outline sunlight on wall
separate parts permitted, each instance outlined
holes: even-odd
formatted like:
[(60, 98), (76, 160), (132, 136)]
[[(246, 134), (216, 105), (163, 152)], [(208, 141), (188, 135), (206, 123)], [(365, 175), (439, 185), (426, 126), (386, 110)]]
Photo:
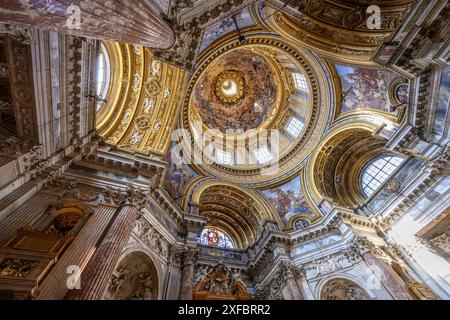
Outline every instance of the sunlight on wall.
[(418, 222), (409, 217), (404, 217), (401, 222), (392, 227), (390, 234), (397, 243), (400, 243), (408, 249), (412, 254), (413, 259), (433, 278), (440, 283), (444, 281), (448, 287), (450, 284), (450, 270), (448, 266), (448, 262), (443, 258), (436, 254), (419, 240), (415, 235), (423, 226)]

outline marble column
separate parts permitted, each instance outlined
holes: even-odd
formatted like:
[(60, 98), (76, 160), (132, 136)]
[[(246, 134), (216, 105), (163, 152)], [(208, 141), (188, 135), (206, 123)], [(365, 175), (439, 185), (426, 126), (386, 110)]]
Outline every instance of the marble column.
[(91, 260), (81, 274), (81, 289), (70, 290), (66, 298), (68, 300), (100, 300), (109, 281), (112, 273), (117, 263), (123, 248), (126, 244), (129, 238), (133, 224), (138, 215), (138, 209), (135, 205), (127, 204), (120, 208), (118, 213), (100, 244)]
[(61, 0), (31, 1), (10, 0), (3, 2), (0, 11), (0, 21), (13, 25), (30, 26), (52, 31), (59, 31), (78, 36), (109, 40), (156, 48), (167, 49), (173, 45), (175, 36), (171, 27), (157, 12), (142, 0), (116, 0), (112, 1), (92, 0), (79, 0), (65, 1)]
[(173, 249), (172, 253), (170, 256), (170, 273), (168, 274), (166, 294), (164, 296), (166, 300), (175, 300), (179, 298), (180, 294), (181, 273), (182, 263), (182, 254), (179, 254), (180, 250), (178, 249)]
[(69, 277), (68, 270), (70, 270), (70, 266), (76, 266), (82, 269), (87, 264), (93, 253), (92, 250), (101, 237), (104, 231), (108, 226), (118, 208), (110, 205), (99, 205), (93, 214), (89, 218), (76, 237), (64, 253), (61, 258), (46, 277), (39, 288), (40, 293), (36, 299), (41, 300), (46, 300), (53, 299), (60, 300), (64, 298), (69, 290), (67, 282)]
[(406, 287), (404, 283), (401, 283), (401, 279), (395, 274), (395, 272), (382, 258), (387, 254), (382, 249), (376, 246), (364, 237), (358, 237), (357, 242), (358, 249), (362, 258), (370, 268), (375, 275), (394, 299), (399, 300), (412, 300), (414, 299)]
[(303, 300), (300, 290), (295, 279), (297, 272), (290, 261), (281, 261), (278, 267), (279, 268), (279, 272), (281, 276), (284, 281), (284, 288), (282, 289), (282, 293), (285, 300)]
[(296, 281), (299, 288), (302, 296), (304, 300), (315, 300), (314, 294), (309, 285), (304, 271), (301, 267), (295, 271), (297, 272)]
[(180, 300), (193, 300), (194, 273), (194, 269), (197, 258), (198, 252), (198, 248), (194, 247), (185, 247), (183, 254), (183, 265), (181, 274), (180, 293)]

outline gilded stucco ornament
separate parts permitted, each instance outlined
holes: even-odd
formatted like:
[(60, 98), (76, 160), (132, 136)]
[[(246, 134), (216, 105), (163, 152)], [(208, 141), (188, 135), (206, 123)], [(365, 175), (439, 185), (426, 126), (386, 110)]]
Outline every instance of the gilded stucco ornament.
[(0, 278), (12, 277), (19, 278), (23, 278), (27, 277), (34, 268), (38, 265), (38, 261), (32, 261), (16, 259), (6, 259), (0, 263)]
[[(97, 111), (97, 129), (102, 137), (107, 143), (126, 151), (147, 155), (151, 153), (162, 156), (168, 150), (172, 131), (175, 127), (180, 105), (188, 75), (185, 71), (166, 63), (156, 60), (148, 49), (142, 47), (108, 42), (104, 42), (111, 65), (110, 74), (111, 80), (107, 92), (107, 102)], [(165, 131), (160, 128), (167, 128)]]
[[(301, 5), (294, 3), (287, 5), (284, 11), (279, 13), (269, 0), (267, 5), (262, 9), (261, 16), (268, 28), (280, 34), (301, 46), (311, 49), (325, 57), (338, 61), (365, 64), (373, 64), (371, 59), (379, 44), (384, 40), (398, 27), (413, 5), (413, 0), (393, 1), (340, 1), (323, 0), (317, 1), (304, 1)], [(376, 29), (369, 29), (368, 21), (371, 15), (367, 10), (370, 5), (377, 5), (380, 9), (381, 27)]]

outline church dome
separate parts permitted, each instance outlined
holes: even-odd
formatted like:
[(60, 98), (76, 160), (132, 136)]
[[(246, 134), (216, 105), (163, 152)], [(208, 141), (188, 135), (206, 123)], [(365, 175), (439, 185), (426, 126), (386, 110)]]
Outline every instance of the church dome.
[(294, 174), (302, 167), (302, 162), (312, 150), (315, 141), (320, 138), (330, 115), (330, 97), (333, 89), (329, 87), (326, 65), (317, 57), (312, 55), (309, 51), (296, 48), (274, 37), (248, 34), (244, 45), (235, 39), (211, 47), (198, 63), (188, 85), (181, 116), (181, 129), (185, 129), (184, 137), (180, 139), (185, 158), (199, 171), (223, 179), (248, 185), (263, 184), (270, 184)]

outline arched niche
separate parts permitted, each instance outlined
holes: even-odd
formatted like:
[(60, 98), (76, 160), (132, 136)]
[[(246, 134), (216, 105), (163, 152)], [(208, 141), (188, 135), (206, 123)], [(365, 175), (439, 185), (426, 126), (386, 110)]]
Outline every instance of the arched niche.
[(128, 254), (123, 257), (113, 272), (112, 276), (104, 295), (104, 299), (109, 300), (154, 300), (158, 299), (158, 277), (155, 265), (150, 257), (144, 253), (139, 251), (135, 251)]
[(326, 281), (323, 285), (320, 291), (320, 299), (323, 300), (367, 300), (371, 299), (370, 295), (359, 285), (351, 280), (338, 277), (340, 278), (332, 278)]

